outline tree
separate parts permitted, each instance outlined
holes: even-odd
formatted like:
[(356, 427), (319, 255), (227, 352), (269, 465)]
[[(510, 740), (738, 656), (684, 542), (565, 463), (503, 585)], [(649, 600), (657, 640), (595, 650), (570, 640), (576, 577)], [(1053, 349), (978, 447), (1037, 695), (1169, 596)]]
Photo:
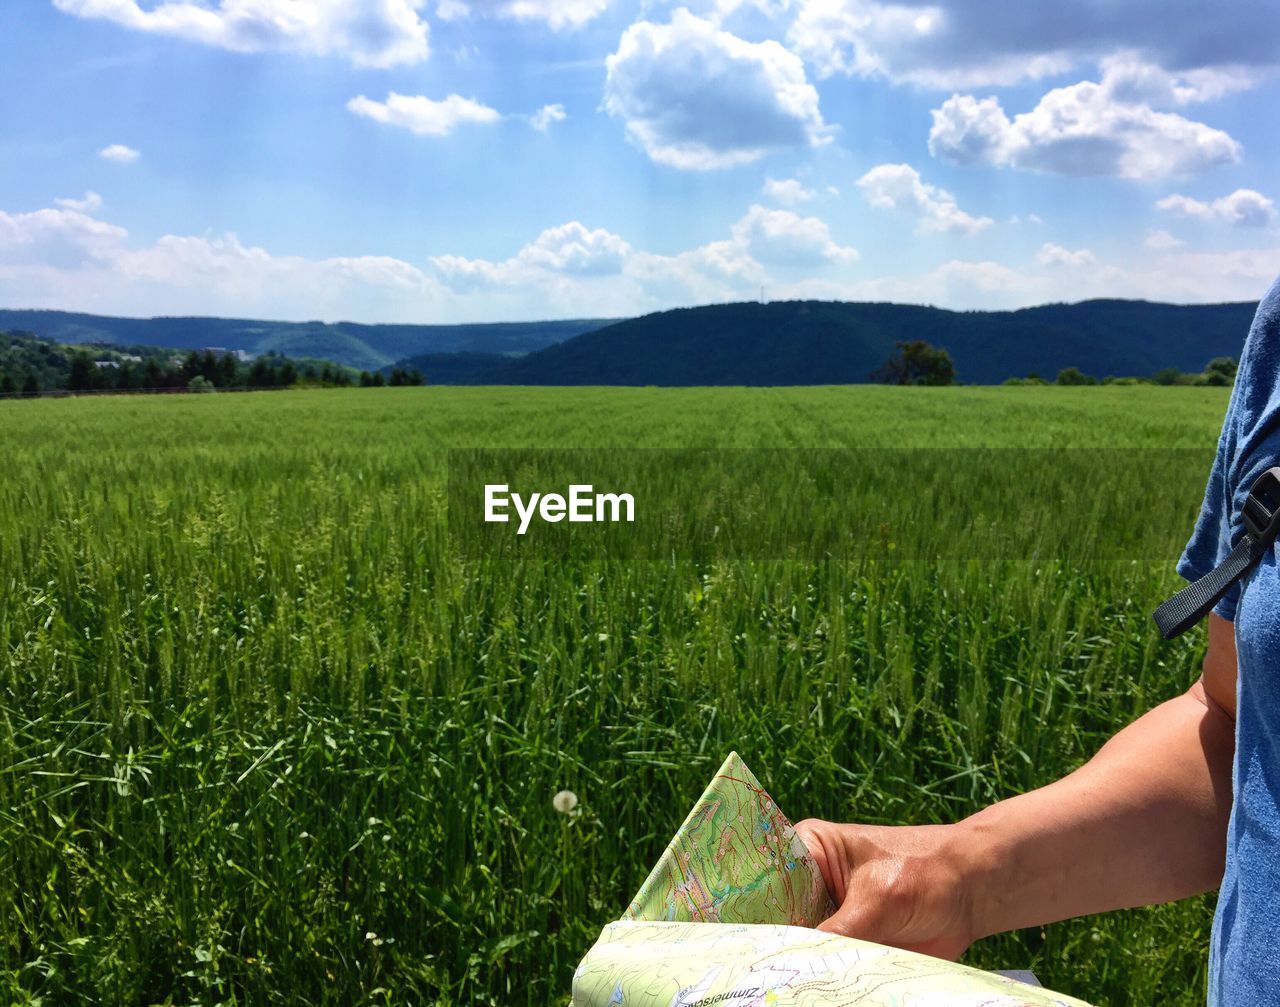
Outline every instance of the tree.
[(1097, 384), (1097, 379), (1084, 373), (1078, 367), (1069, 367), (1059, 370), (1055, 383), (1061, 386), (1081, 386)]
[(954, 384), (955, 378), (955, 368), (951, 357), (945, 349), (933, 346), (923, 340), (897, 341), (895, 351), (883, 367), (872, 374), (873, 379), (888, 384), (941, 386)]
[(274, 375), (265, 358), (260, 356), (254, 360), (248, 375), (248, 386), (256, 388), (269, 387), (275, 384)]
[(199, 364), (199, 373), (211, 384), (217, 385), (219, 378), (219, 371), (217, 359), (211, 350), (206, 350), (201, 354)]
[(1229, 386), (1233, 384), (1238, 368), (1238, 364), (1234, 358), (1225, 356), (1213, 358), (1206, 366), (1204, 372), (1204, 384), (1214, 386)]
[(296, 368), (292, 361), (286, 360), (277, 373), (276, 378), (276, 384), (281, 387), (286, 387), (295, 384), (298, 376)]
[(144, 364), (143, 375), (143, 387), (148, 388), (158, 388), (162, 386), (163, 382), (163, 373), (160, 365), (155, 358), (148, 358)]
[(34, 373), (28, 373), (22, 387), (22, 395), (30, 397), (39, 395), (41, 390), (39, 381)]
[(17, 390), (15, 381), (7, 371), (0, 374), (0, 394), (12, 394)]
[(215, 391), (215, 387), (212, 382), (203, 375), (196, 375), (186, 384), (189, 391), (198, 393)]
[(92, 388), (95, 368), (93, 362), (85, 352), (78, 352), (72, 355), (67, 385), (68, 389), (72, 391), (84, 391)]
[(1172, 367), (1168, 367), (1156, 372), (1152, 379), (1159, 385), (1169, 386), (1179, 384), (1183, 378), (1182, 373), (1176, 368)]
[(235, 356), (230, 353), (224, 353), (218, 361), (216, 384), (224, 388), (231, 387), (236, 383), (237, 365)]
[(120, 365), (117, 371), (116, 378), (116, 387), (122, 390), (126, 390), (132, 387), (134, 378), (132, 366), (129, 361), (124, 361)]

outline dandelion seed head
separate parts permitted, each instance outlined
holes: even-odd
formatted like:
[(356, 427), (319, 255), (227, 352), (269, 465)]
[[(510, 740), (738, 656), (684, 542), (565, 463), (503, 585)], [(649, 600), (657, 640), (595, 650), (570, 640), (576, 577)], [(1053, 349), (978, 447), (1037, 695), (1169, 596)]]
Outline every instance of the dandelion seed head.
[(578, 798), (572, 791), (566, 790), (560, 790), (553, 798), (553, 806), (557, 812), (568, 815), (578, 806)]

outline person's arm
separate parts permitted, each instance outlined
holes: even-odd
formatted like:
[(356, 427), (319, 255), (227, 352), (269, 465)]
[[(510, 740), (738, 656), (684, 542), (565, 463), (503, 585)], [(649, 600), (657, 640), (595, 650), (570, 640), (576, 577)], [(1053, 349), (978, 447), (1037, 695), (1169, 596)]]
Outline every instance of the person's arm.
[(875, 827), (806, 820), (796, 826), (819, 865), (838, 908), (822, 929), (948, 958), (958, 957), (973, 940), (990, 934), (1091, 913), (1174, 900), (1215, 888), (1222, 878), (1231, 794), (1236, 675), (1233, 623), (1211, 615), (1208, 651), (1201, 678), (1185, 693), (1153, 709), (1113, 737), (1087, 764), (1054, 784), (995, 804), (952, 826)]

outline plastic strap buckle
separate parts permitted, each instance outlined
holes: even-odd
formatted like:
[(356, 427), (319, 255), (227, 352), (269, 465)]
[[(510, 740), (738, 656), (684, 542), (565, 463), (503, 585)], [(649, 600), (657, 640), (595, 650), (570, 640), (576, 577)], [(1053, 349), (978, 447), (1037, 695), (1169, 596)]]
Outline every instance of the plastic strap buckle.
[(1268, 470), (1261, 475), (1252, 488), (1243, 508), (1242, 516), (1246, 529), (1251, 536), (1265, 544), (1269, 544), (1275, 540), (1280, 530), (1280, 466)]
[(1167, 640), (1175, 638), (1202, 620), (1234, 584), (1238, 582), (1253, 569), (1280, 534), (1280, 467), (1272, 467), (1262, 474), (1252, 486), (1241, 515), (1247, 533), (1222, 563), (1208, 574), (1194, 582), (1158, 607), (1152, 615), (1163, 638)]

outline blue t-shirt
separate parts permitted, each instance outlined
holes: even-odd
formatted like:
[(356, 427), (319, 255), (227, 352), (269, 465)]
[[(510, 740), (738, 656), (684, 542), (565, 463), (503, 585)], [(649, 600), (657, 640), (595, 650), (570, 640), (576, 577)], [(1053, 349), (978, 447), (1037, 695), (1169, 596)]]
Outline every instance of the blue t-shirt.
[[(1229, 824), (1226, 862), (1211, 939), (1208, 1001), (1211, 1007), (1261, 1007), (1280, 1004), (1280, 573), (1276, 564), (1280, 543), (1215, 607), (1218, 614), (1234, 622), (1238, 660), (1236, 742), (1233, 770), (1233, 807)], [(1243, 536), (1242, 506), (1255, 479), (1268, 468), (1280, 465), (1280, 283), (1277, 279), (1260, 304), (1245, 344), (1199, 520), (1177, 568), (1183, 576), (1194, 580), (1216, 567)]]

